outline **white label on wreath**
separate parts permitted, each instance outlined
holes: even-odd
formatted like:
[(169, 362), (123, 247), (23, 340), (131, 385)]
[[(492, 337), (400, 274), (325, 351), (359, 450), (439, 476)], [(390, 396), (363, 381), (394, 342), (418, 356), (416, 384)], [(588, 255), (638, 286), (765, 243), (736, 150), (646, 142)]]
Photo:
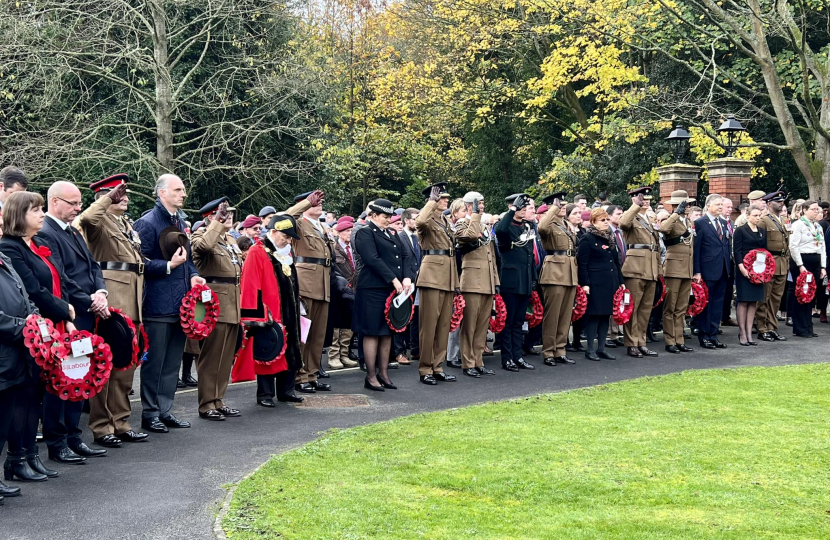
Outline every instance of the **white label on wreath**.
[(624, 305), (628, 305), (630, 302), (630, 295), (627, 291), (625, 294), (624, 292), (623, 303)]
[(47, 325), (43, 320), (38, 321), (38, 325), (41, 335), (42, 340), (46, 343), (53, 341)]
[(84, 355), (82, 356), (69, 356), (61, 361), (62, 369), (66, 376), (73, 379), (82, 379), (89, 373), (91, 366), (91, 360), (89, 356)]
[(201, 296), (201, 301), (204, 303), (210, 302), (212, 299), (212, 291), (209, 289), (202, 291)]
[(89, 355), (93, 352), (91, 340), (89, 337), (79, 340), (71, 342), (71, 347), (73, 356), (77, 357)]
[(811, 283), (812, 281), (813, 275), (810, 273), (808, 273), (806, 277), (806, 283)]
[(756, 254), (756, 259), (753, 264), (753, 271), (757, 274), (763, 274), (766, 268), (766, 255), (763, 253)]

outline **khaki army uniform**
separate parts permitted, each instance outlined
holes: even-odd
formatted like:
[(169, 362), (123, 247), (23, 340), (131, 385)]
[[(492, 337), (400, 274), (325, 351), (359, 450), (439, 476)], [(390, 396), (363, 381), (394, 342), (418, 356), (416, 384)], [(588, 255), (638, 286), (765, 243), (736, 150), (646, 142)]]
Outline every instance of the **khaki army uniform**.
[(460, 330), (460, 342), (462, 367), (466, 369), (483, 366), (483, 354), (485, 347), (495, 292), (500, 283), (496, 261), (494, 239), (490, 231), (481, 225), (481, 213), (473, 213), (469, 218), (459, 221), (456, 225), (456, 237), (462, 256), (462, 271), (460, 281), (460, 288), (465, 300), (465, 308)]
[(551, 204), (539, 224), (538, 229), (546, 255), (543, 263), (539, 282), (542, 287), (544, 297), (543, 334), (543, 359), (566, 356), (565, 350), (574, 305), (575, 291), (578, 284), (576, 250), (577, 239), (559, 215), (561, 207)]
[(428, 201), (415, 221), (422, 257), (420, 269), (416, 284), (420, 294), (419, 317), (419, 332), (420, 352), (419, 375), (423, 376), (443, 372), (441, 364), (446, 360), (449, 330), (453, 308), (453, 294), (459, 283), (455, 254), (455, 234), (449, 221), (438, 208), (436, 201)]
[[(88, 207), (78, 218), (78, 223), (84, 235), (93, 258), (100, 263), (108, 294), (108, 305), (119, 309), (134, 322), (137, 330), (142, 320), (142, 306), (144, 283), (144, 264), (138, 237), (127, 218), (107, 212), (113, 201), (107, 196), (102, 196)], [(132, 429), (129, 423), (131, 408), (128, 394), (132, 387), (136, 367), (121, 371), (113, 369), (109, 380), (102, 390), (89, 400), (90, 408), (89, 426), (95, 439), (110, 435), (118, 436)]]
[(213, 219), (209, 224), (200, 228), (191, 236), (191, 246), (193, 261), (199, 273), (214, 292), (219, 300), (220, 309), (219, 318), (215, 328), (203, 342), (196, 363), (198, 387), (199, 412), (203, 413), (224, 407), (223, 399), (228, 385), (236, 349), (237, 336), (240, 331), (240, 286), (241, 264), (240, 251), (222, 223)]
[(626, 286), (631, 292), (634, 309), (630, 320), (624, 327), (626, 347), (646, 347), (645, 334), (652, 309), (657, 281), (661, 271), (660, 256), (660, 244), (658, 234), (644, 215), (640, 214), (641, 206), (634, 204), (620, 217), (620, 228), (623, 232), (625, 242), (627, 247), (625, 260), (622, 270)]
[(664, 270), (665, 286), (667, 290), (663, 308), (663, 320), (664, 338), (666, 346), (685, 344), (683, 334), (685, 323), (685, 317), (690, 298), (693, 273), (693, 258), (694, 238), (690, 223), (684, 216), (674, 213), (661, 223), (660, 230), (664, 236), (664, 243), (667, 249)]
[(333, 244), (318, 222), (317, 226), (301, 215), (312, 207), (308, 200), (302, 200), (284, 212), (295, 218), (300, 239), (293, 242), (293, 250), (296, 256), (295, 263), (300, 296), (307, 306), (308, 310), (306, 315), (311, 321), (306, 343), (301, 345), (303, 365), (297, 373), (296, 384), (316, 382), (320, 366), (327, 327), (330, 298), (331, 268), (334, 263)]
[(777, 332), (778, 328), (777, 311), (785, 289), (790, 257), (789, 248), (789, 239), (790, 233), (779, 217), (767, 213), (759, 223), (759, 228), (766, 229), (767, 245), (767, 250), (775, 257), (776, 269), (772, 280), (765, 284), (765, 300), (758, 303), (756, 317), (756, 321), (759, 334), (767, 332)]

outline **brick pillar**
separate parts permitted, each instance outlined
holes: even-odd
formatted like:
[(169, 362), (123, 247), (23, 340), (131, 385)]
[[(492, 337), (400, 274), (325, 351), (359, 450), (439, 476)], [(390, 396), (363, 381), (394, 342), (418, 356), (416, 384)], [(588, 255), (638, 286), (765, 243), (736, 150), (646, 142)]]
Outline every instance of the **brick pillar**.
[(702, 168), (690, 165), (677, 163), (664, 166), (658, 168), (660, 191), (659, 195), (661, 203), (662, 201), (665, 205), (665, 201), (671, 198), (671, 192), (678, 190), (685, 190), (689, 197), (695, 198), (697, 195), (697, 188), (698, 182)]
[(708, 171), (709, 189), (710, 194), (716, 193), (731, 199), (733, 204), (733, 216), (737, 214), (741, 200), (746, 198), (750, 191), (750, 182), (751, 170), (755, 165), (755, 161), (732, 158), (722, 158), (704, 164)]

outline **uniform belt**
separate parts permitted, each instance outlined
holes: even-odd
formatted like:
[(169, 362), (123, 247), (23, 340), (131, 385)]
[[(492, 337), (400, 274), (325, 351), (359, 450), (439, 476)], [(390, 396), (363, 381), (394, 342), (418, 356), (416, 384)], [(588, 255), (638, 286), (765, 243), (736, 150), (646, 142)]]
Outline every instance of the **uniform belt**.
[(131, 272), (141, 275), (144, 273), (144, 263), (130, 263), (114, 261), (105, 261), (99, 263), (102, 270), (124, 271)]
[(206, 283), (223, 284), (231, 284), (238, 285), (240, 282), (239, 277), (205, 277), (203, 276), (206, 282)]
[(331, 267), (331, 259), (326, 258), (322, 258), (306, 257), (298, 256), (300, 257), (296, 257), (296, 263), (304, 263), (321, 265), (327, 267)]
[(654, 252), (658, 251), (658, 248), (650, 244), (628, 244), (626, 249), (647, 249)]
[(777, 251), (769, 250), (770, 253), (775, 256), (786, 256), (790, 253), (787, 251)]
[(687, 233), (677, 237), (671, 238), (663, 240), (666, 247), (670, 247), (679, 244), (684, 241), (691, 236), (691, 233)]
[(546, 251), (547, 256), (548, 255), (562, 255), (570, 257), (574, 257), (576, 254), (574, 250), (570, 249), (566, 250), (556, 250)]
[(424, 255), (432, 255), (449, 256), (453, 256), (453, 252), (454, 251), (450, 250), (427, 249), (429, 250), (423, 250), (420, 252)]

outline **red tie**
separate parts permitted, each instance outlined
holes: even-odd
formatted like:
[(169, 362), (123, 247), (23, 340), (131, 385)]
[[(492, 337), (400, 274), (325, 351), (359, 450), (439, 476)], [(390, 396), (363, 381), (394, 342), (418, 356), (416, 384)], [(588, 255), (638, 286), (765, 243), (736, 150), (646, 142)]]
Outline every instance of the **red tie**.
[(354, 263), (349, 244), (346, 244), (345, 246), (348, 259), (352, 268), (353, 270), (354, 268)]
[(534, 261), (536, 266), (540, 265), (539, 264), (539, 256), (537, 246), (534, 238), (533, 245)]
[(624, 248), (622, 240), (620, 230), (616, 228), (614, 232), (615, 234), (615, 238), (618, 250), (619, 250), (621, 259), (621, 263), (625, 261), (626, 254)]

